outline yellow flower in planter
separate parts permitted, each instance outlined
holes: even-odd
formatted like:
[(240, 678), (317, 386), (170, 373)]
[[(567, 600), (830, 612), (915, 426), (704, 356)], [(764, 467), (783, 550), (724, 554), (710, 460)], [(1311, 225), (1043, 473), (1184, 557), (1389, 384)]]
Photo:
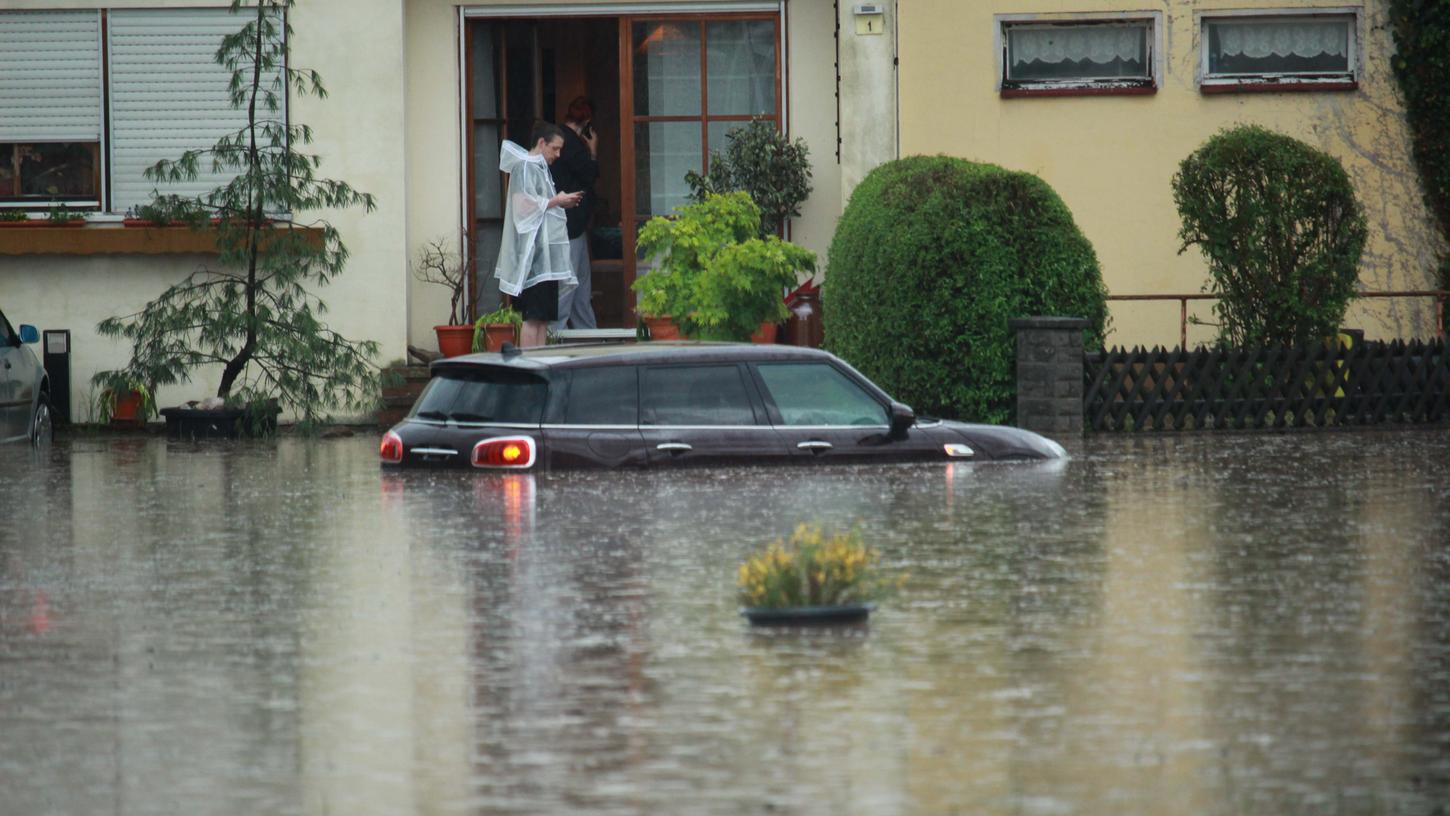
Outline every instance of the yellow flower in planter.
[(786, 609), (796, 607), (822, 607), (869, 603), (882, 597), (898, 586), (900, 582), (888, 582), (879, 573), (880, 552), (865, 546), (858, 530), (826, 534), (818, 525), (800, 524), (788, 539), (778, 539), (743, 563), (738, 570), (738, 597), (741, 604), (752, 609)]

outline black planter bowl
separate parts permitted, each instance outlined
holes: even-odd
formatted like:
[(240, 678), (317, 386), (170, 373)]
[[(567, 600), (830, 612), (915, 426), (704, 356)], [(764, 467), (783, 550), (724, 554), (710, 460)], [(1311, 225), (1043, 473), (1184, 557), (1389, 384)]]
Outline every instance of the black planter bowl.
[(822, 606), (809, 606), (785, 608), (743, 608), (740, 614), (749, 620), (752, 625), (785, 625), (796, 626), (850, 624), (864, 622), (875, 607), (874, 603)]
[(173, 439), (231, 438), (263, 436), (275, 433), (280, 410), (275, 404), (255, 408), (224, 408), (209, 410), (181, 407), (164, 408), (159, 413), (165, 418), (167, 438)]

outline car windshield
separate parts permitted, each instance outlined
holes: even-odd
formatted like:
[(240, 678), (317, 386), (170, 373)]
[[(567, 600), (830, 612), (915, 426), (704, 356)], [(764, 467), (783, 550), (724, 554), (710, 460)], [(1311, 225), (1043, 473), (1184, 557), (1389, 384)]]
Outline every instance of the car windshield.
[(509, 369), (481, 368), (445, 369), (437, 372), (415, 404), (412, 415), (418, 419), (467, 423), (482, 423), (537, 424), (541, 422), (547, 394), (547, 381), (534, 375)]

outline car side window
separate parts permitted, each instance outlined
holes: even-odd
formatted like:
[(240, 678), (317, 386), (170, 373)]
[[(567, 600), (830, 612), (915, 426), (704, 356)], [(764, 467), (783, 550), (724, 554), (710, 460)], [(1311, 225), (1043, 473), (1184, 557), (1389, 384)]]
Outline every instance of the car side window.
[(872, 426), (889, 424), (885, 407), (860, 386), (835, 367), (825, 363), (762, 363), (756, 367), (786, 426)]
[(738, 365), (720, 365), (647, 367), (643, 369), (641, 392), (644, 424), (660, 426), (727, 426), (756, 424), (750, 396)]
[(606, 366), (573, 370), (568, 402), (565, 410), (564, 423), (572, 425), (616, 425), (637, 426), (639, 418), (638, 380), (636, 367), (631, 366)]
[(0, 346), (16, 345), (12, 330), (8, 321), (1, 312), (0, 314)]

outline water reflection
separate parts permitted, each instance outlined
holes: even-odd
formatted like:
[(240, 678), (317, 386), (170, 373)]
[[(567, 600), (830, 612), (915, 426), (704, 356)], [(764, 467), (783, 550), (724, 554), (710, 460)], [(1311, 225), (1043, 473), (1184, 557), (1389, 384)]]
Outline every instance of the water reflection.
[[(0, 470), (0, 710), (0, 783), (7, 813), (815, 813), (1430, 812), (1450, 795), (1450, 553), (1450, 430), (1382, 433), (1088, 439), (1066, 465), (559, 474), (379, 473), (372, 439), (199, 446), (107, 437), (72, 440)], [(735, 614), (733, 570), (749, 550), (805, 521), (861, 526), (891, 570), (911, 573), (906, 589), (863, 627), (817, 631), (753, 630)]]

